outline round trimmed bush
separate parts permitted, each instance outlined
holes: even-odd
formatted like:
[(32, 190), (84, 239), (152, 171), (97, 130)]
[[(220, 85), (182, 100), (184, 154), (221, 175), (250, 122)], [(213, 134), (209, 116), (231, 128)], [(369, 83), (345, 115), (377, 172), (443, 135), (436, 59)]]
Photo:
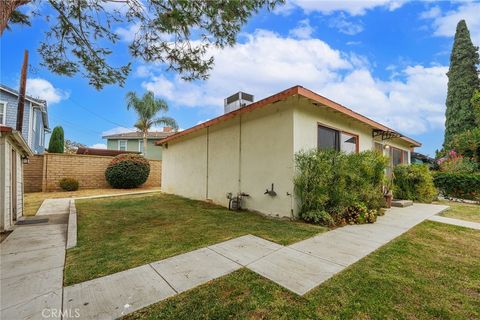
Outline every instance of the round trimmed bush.
[(150, 171), (150, 165), (147, 159), (140, 155), (136, 154), (120, 154), (111, 161), (105, 172), (106, 181), (114, 188), (135, 188), (141, 185), (147, 181)]
[(59, 185), (63, 191), (74, 191), (78, 190), (79, 186), (79, 181), (73, 178), (64, 178), (59, 181)]

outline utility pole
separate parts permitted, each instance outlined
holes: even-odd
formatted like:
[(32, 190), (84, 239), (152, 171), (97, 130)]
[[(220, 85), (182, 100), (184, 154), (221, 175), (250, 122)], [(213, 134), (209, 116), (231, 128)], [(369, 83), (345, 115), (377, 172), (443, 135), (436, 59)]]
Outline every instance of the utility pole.
[(25, 50), (23, 63), (21, 73), (19, 92), (17, 112), (16, 130), (20, 132), (21, 134), (23, 126), (24, 108), (25, 103), (26, 85), (27, 72), (28, 60), (28, 50)]

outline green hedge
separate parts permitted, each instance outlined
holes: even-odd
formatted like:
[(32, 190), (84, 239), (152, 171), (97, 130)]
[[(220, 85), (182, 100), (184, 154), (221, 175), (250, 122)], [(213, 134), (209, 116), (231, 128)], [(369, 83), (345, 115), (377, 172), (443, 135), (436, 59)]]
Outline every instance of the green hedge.
[(457, 173), (439, 172), (434, 175), (434, 181), (435, 185), (441, 192), (444, 196), (465, 199), (475, 200), (480, 201), (480, 173)]
[(139, 186), (147, 181), (150, 171), (150, 165), (147, 159), (140, 155), (134, 154), (120, 154), (113, 159), (107, 168), (105, 173), (106, 179), (113, 188), (134, 188)]
[(393, 191), (393, 195), (395, 199), (413, 200), (416, 201), (429, 203), (435, 199), (437, 195), (437, 191), (434, 186), (432, 174), (431, 174), (427, 165), (421, 164), (414, 164), (410, 165), (399, 165), (394, 168), (394, 177), (393, 181), (394, 185)]
[[(349, 222), (354, 219), (348, 218), (357, 215), (351, 211), (358, 211), (358, 215), (363, 215), (363, 205), (367, 210), (378, 210), (384, 203), (382, 188), (387, 159), (378, 153), (371, 151), (348, 155), (344, 153), (327, 150), (300, 151), (295, 157), (297, 173), (294, 180), (295, 191), (300, 201), (300, 218), (306, 221), (327, 225), (336, 225)], [(363, 219), (372, 221), (375, 219)]]

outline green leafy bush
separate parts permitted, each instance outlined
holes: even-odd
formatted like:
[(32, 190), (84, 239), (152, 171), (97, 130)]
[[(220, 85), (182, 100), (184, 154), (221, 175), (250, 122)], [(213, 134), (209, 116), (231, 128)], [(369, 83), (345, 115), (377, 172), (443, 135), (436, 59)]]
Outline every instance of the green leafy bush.
[(140, 155), (136, 154), (120, 154), (113, 159), (107, 168), (105, 173), (106, 179), (113, 188), (134, 188), (139, 186), (147, 181), (150, 171), (150, 165), (147, 159)]
[(384, 173), (387, 163), (387, 159), (375, 151), (368, 151), (356, 154), (347, 154), (330, 150), (313, 150), (300, 152), (295, 155), (297, 173), (294, 180), (296, 194), (300, 200), (300, 218), (306, 221), (328, 225), (338, 225), (345, 221), (344, 216), (345, 210), (354, 203), (364, 205), (368, 210), (380, 208), (384, 203), (382, 188)]
[(75, 191), (79, 189), (79, 181), (74, 178), (68, 178), (68, 177), (60, 180), (59, 183), (60, 188), (65, 191)]
[(475, 173), (471, 174), (465, 173), (457, 173), (439, 172), (434, 174), (434, 181), (435, 185), (444, 196), (448, 197), (452, 197), (480, 201), (480, 173)]
[(411, 165), (399, 165), (394, 168), (394, 187), (393, 194), (394, 198), (399, 199), (411, 200), (429, 203), (434, 200), (437, 194), (437, 190), (435, 188), (432, 175), (429, 170), (428, 166), (423, 164), (413, 164)]

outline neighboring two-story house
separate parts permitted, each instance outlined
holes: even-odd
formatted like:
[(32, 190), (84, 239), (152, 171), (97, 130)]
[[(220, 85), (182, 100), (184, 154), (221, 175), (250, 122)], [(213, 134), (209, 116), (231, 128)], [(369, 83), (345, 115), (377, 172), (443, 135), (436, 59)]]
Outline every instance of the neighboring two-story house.
[(107, 149), (111, 150), (128, 151), (132, 151), (139, 152), (144, 155), (145, 155), (147, 159), (156, 160), (162, 160), (162, 148), (156, 147), (155, 142), (159, 140), (167, 137), (174, 134), (172, 128), (166, 127), (161, 131), (149, 132), (147, 138), (147, 149), (146, 155), (144, 151), (143, 136), (142, 132), (131, 132), (108, 135), (101, 137), (107, 140)]
[[(22, 136), (28, 145), (35, 154), (42, 154), (45, 150), (45, 134), (50, 132), (48, 120), (47, 105), (46, 101), (42, 100), (26, 95), (23, 121)], [(0, 83), (0, 125), (16, 128), (18, 101), (19, 92)]]

